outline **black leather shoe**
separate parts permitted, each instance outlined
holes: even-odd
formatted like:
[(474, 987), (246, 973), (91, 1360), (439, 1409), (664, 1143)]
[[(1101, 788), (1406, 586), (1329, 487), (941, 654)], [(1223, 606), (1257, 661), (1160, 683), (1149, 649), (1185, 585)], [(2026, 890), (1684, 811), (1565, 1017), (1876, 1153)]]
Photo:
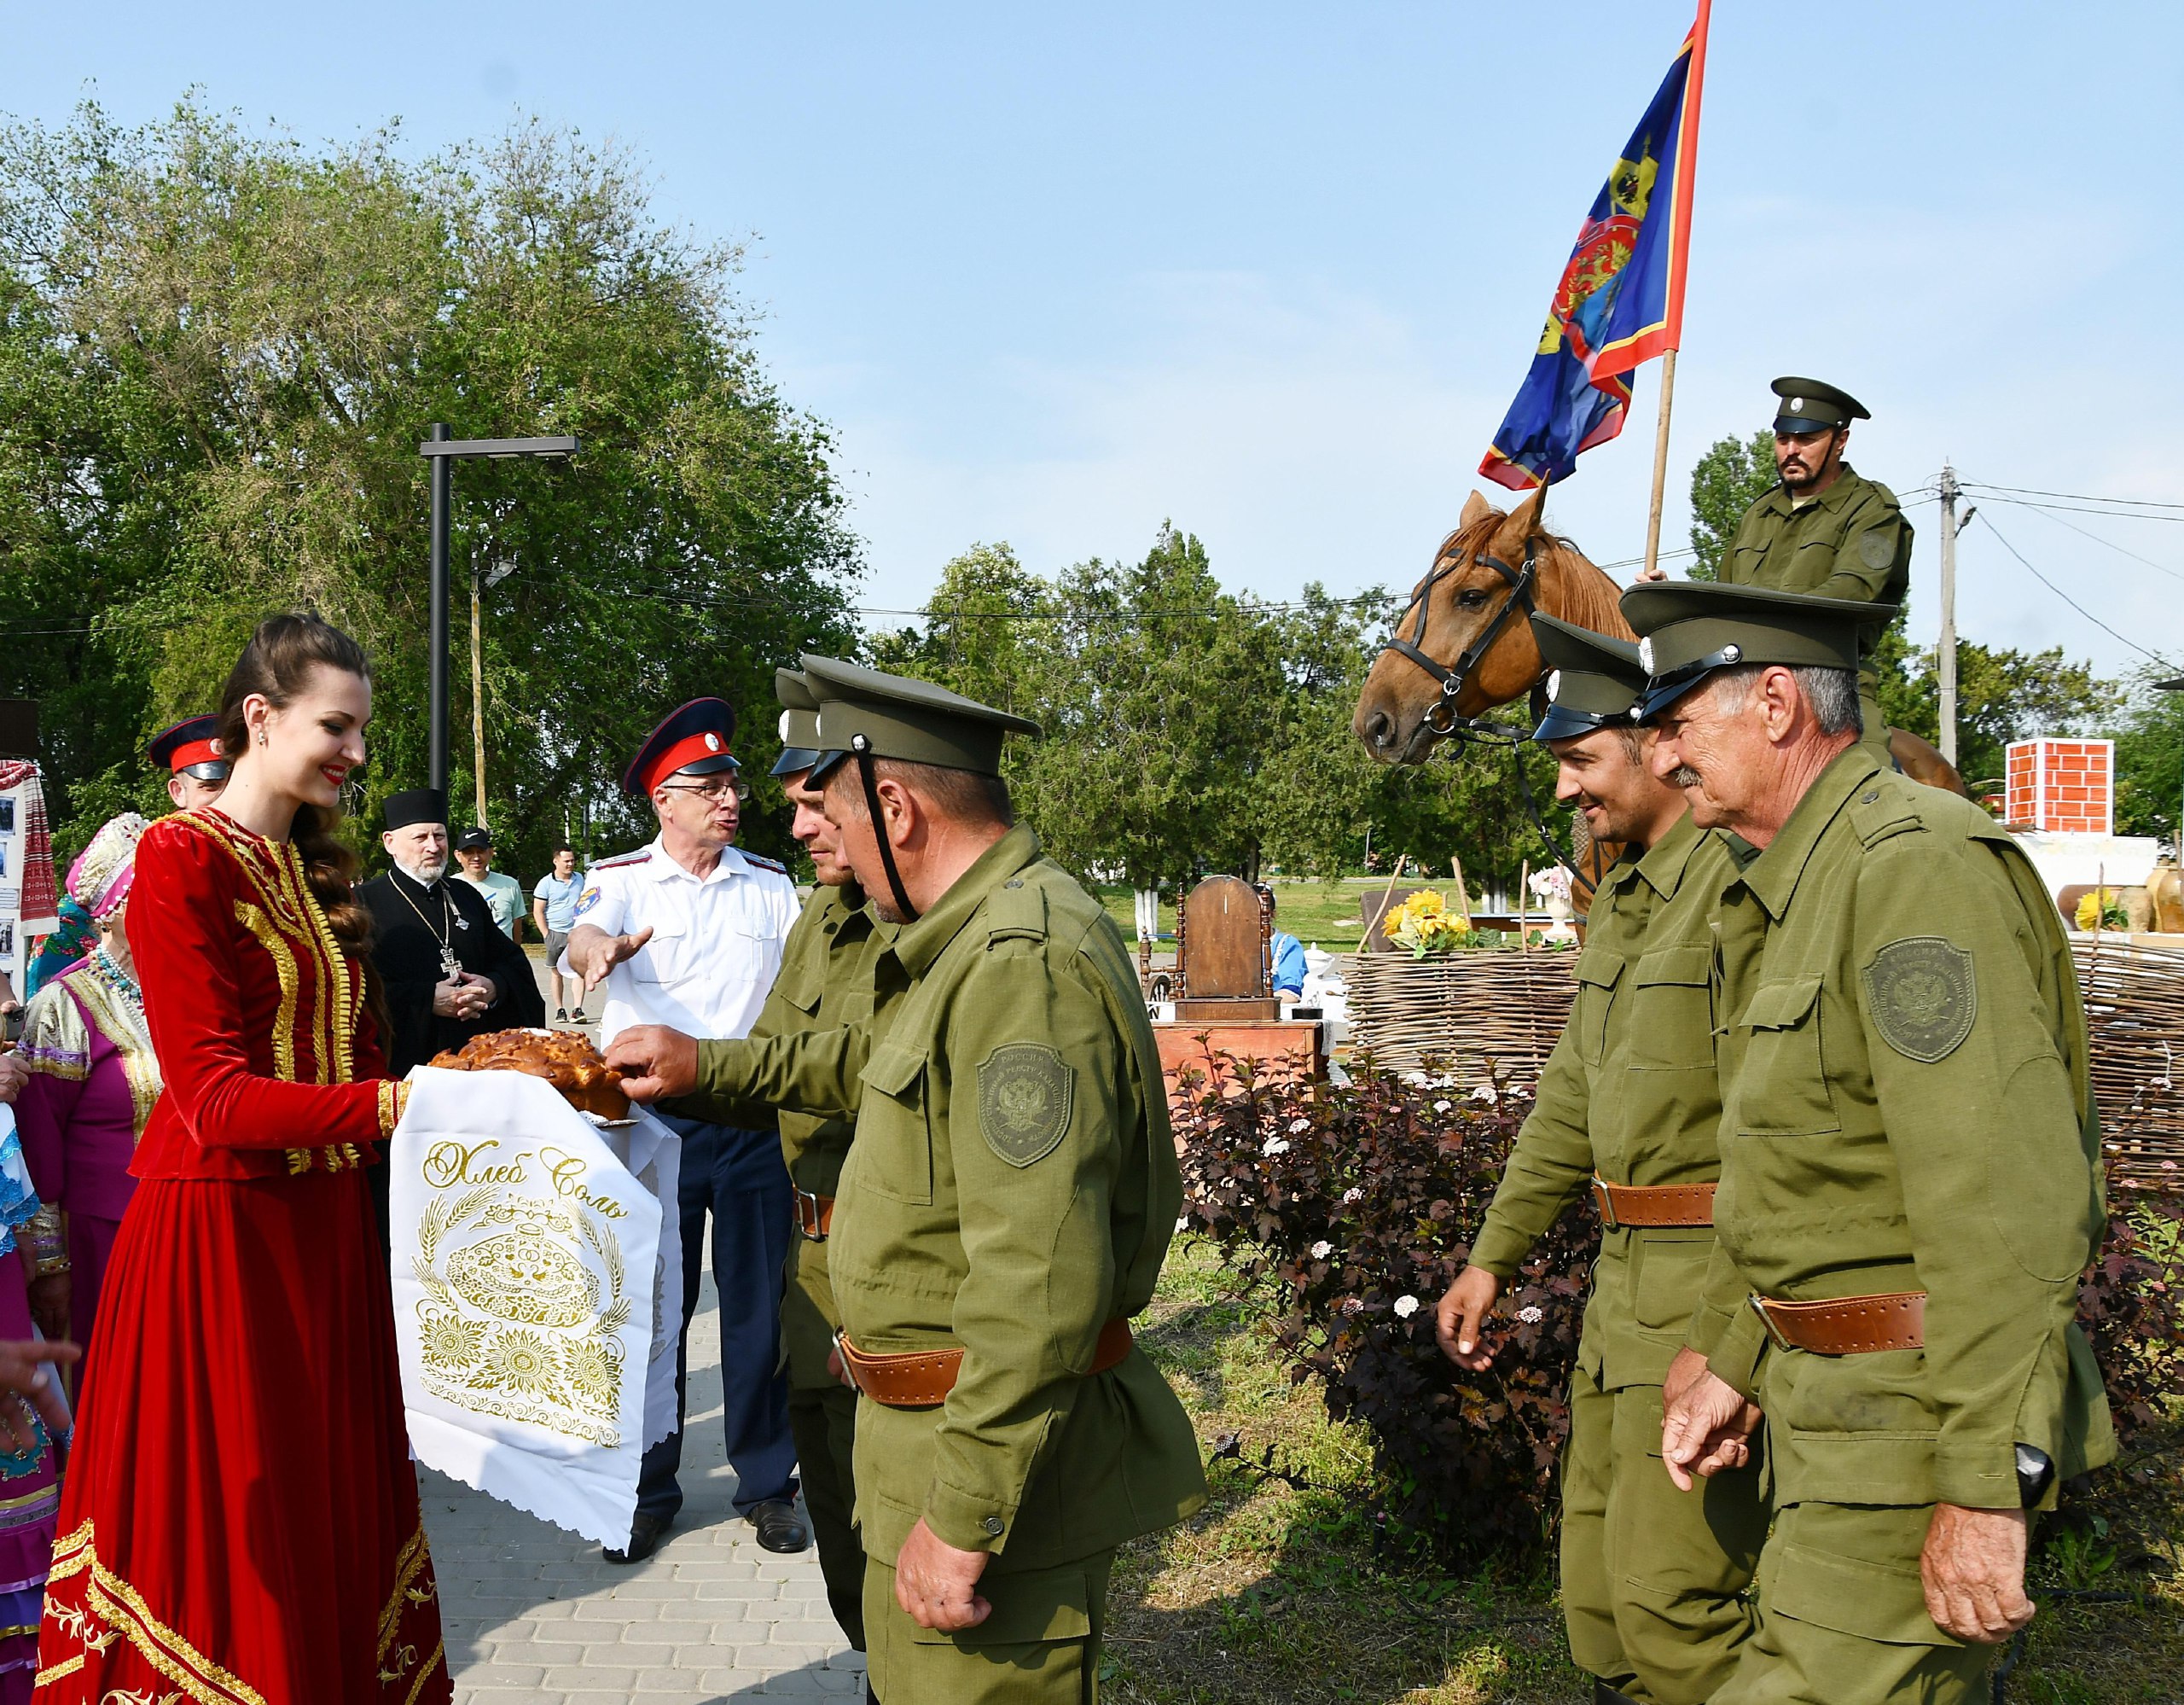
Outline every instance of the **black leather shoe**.
[(652, 1557), (671, 1528), (672, 1519), (639, 1513), (633, 1517), (631, 1538), (626, 1548), (620, 1551), (602, 1547), (601, 1556), (604, 1561), (612, 1565), (628, 1566), (640, 1562)]
[(793, 1503), (785, 1500), (769, 1500), (755, 1505), (746, 1516), (756, 1531), (758, 1542), (764, 1548), (777, 1553), (790, 1554), (803, 1552), (811, 1543), (808, 1527), (794, 1509)]

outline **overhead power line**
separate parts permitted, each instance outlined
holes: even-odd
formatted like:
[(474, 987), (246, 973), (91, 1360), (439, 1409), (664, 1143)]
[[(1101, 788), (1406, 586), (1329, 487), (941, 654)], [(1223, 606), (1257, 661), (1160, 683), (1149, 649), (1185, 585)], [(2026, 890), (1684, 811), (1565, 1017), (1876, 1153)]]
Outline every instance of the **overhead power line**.
[(1977, 517), (2007, 550), (2037, 581), (2088, 620), (2135, 652), (2166, 669), (2175, 670), (2175, 666), (2125, 636), (2084, 607), (2042, 574), (2000, 531), (1983, 508)]
[(2056, 498), (2075, 503), (2113, 505), (2138, 509), (2163, 509), (2184, 512), (2184, 503), (2107, 497), (2049, 491), (2037, 488), (2022, 488), (1966, 480), (1960, 484), (1983, 491), (2012, 494), (2020, 497)]

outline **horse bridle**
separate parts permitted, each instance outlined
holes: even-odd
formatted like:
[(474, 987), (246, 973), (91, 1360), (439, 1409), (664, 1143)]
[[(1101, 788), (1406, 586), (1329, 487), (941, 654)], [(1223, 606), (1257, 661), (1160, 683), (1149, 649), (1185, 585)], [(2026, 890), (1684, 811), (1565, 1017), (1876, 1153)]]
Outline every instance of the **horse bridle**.
[[(1440, 683), (1441, 695), (1421, 719), (1435, 736), (1446, 736), (1477, 721), (1458, 718), (1454, 704), (1470, 678), (1517, 614), (1529, 617), (1534, 611), (1533, 592), (1537, 582), (1536, 535), (1526, 538), (1521, 567), (1513, 567), (1494, 556), (1480, 552), (1437, 564), (1418, 585), (1384, 650), (1403, 656)], [(1418, 613), (1419, 637), (1424, 637), (1429, 600), (1439, 582), (1472, 562), (1494, 568), (1507, 584), (1507, 595), (1477, 637), (1450, 665), (1443, 665), (1401, 635), (1414, 612)]]

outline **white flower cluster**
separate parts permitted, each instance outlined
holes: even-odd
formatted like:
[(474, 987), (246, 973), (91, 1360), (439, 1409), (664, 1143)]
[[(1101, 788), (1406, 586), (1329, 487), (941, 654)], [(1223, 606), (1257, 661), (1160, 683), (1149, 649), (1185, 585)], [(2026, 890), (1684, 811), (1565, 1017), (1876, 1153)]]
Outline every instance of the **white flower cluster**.
[(1397, 1300), (1393, 1306), (1394, 1312), (1398, 1318), (1407, 1319), (1416, 1313), (1420, 1305), (1418, 1298), (1411, 1295), (1405, 1295)]
[(1331, 1254), (1333, 1247), (1330, 1242), (1323, 1239), (1312, 1245), (1309, 1253), (1316, 1260), (1325, 1260)]
[(1292, 1146), (1287, 1138), (1278, 1136), (1269, 1138), (1263, 1146), (1263, 1155), (1269, 1158), (1288, 1151)]

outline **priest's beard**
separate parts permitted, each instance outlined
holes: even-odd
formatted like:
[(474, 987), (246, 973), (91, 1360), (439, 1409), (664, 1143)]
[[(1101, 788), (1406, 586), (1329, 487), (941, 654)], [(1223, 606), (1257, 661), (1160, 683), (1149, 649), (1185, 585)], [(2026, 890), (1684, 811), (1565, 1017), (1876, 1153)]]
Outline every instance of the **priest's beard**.
[(448, 858), (443, 858), (434, 860), (421, 860), (415, 863), (397, 861), (403, 871), (421, 886), (428, 887), (441, 879), (448, 869)]

